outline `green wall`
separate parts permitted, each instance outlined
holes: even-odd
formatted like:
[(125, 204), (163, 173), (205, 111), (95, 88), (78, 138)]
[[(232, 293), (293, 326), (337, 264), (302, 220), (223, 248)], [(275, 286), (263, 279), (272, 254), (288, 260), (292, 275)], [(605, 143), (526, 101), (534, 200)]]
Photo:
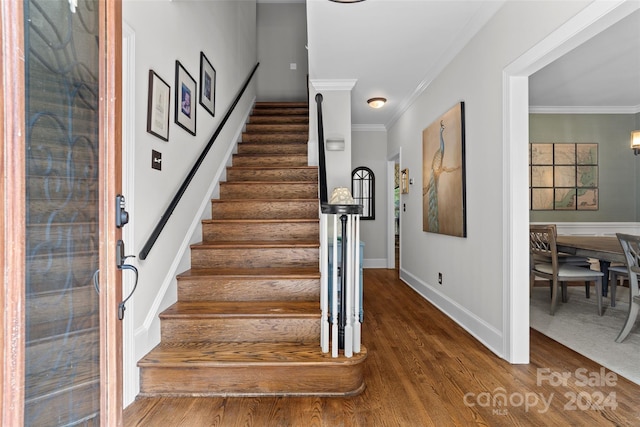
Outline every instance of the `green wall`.
[(599, 165), (599, 211), (530, 211), (530, 221), (535, 222), (633, 222), (638, 221), (638, 214), (640, 207), (640, 190), (638, 185), (640, 174), (639, 168), (640, 156), (634, 156), (629, 147), (631, 130), (636, 129), (640, 126), (640, 114), (530, 114), (530, 142), (552, 142), (556, 143), (593, 142), (598, 143)]

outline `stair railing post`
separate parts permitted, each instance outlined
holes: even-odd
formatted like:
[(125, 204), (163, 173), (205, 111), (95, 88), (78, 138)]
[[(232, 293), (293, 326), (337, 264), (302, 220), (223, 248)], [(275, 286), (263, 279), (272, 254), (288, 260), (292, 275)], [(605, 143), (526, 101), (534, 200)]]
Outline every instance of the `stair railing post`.
[(330, 329), (329, 308), (329, 298), (328, 279), (329, 275), (328, 266), (328, 233), (327, 229), (328, 215), (320, 213), (320, 259), (321, 281), (321, 293), (320, 297), (321, 313), (321, 348), (323, 353), (329, 353), (329, 333)]
[(353, 214), (343, 215), (347, 217), (343, 237), (343, 255), (346, 244), (346, 252), (347, 252), (343, 266), (343, 273), (345, 286), (344, 291), (345, 297), (343, 298), (345, 310), (344, 309), (345, 317), (345, 336), (344, 349), (346, 357), (353, 357), (353, 307), (353, 273), (354, 269), (353, 262), (353, 236)]
[(344, 214), (340, 216), (341, 226), (341, 254), (339, 292), (340, 303), (339, 312), (339, 349), (345, 349), (345, 337), (346, 315), (347, 312), (346, 307), (346, 278), (348, 277), (347, 270), (347, 222), (347, 215)]
[(352, 272), (354, 283), (354, 291), (353, 295), (354, 301), (354, 318), (353, 351), (358, 354), (361, 350), (361, 322), (362, 310), (361, 301), (363, 288), (360, 278), (360, 223), (360, 215), (354, 215), (354, 226), (355, 236), (353, 240), (354, 250), (354, 259)]
[(332, 357), (338, 357), (339, 343), (338, 337), (339, 333), (338, 329), (338, 265), (337, 226), (337, 215), (333, 215), (333, 245), (332, 264), (333, 268), (332, 275), (331, 315), (332, 321), (332, 329), (331, 333), (332, 337)]

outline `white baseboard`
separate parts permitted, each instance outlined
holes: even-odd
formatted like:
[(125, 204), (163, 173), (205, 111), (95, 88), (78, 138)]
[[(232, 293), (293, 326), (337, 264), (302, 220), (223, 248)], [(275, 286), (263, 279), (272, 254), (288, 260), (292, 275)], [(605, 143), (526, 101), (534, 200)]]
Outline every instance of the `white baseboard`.
[(433, 304), (441, 311), (453, 320), (499, 357), (504, 358), (503, 343), (503, 339), (502, 332), (492, 326), (440, 292), (404, 269), (400, 269), (400, 279), (412, 288), (428, 301)]
[(379, 259), (363, 259), (363, 268), (367, 269), (370, 268), (387, 268), (387, 260), (386, 258), (383, 258)]

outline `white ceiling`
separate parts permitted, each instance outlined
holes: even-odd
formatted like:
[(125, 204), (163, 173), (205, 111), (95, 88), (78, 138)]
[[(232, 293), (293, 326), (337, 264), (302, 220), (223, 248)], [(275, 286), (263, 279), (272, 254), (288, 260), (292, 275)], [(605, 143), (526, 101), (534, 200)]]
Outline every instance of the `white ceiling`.
[(605, 30), (531, 76), (529, 81), (530, 91), (530, 105), (532, 111), (569, 112), (640, 113), (640, 9)]
[[(371, 0), (350, 4), (341, 4), (326, 0), (307, 0), (309, 64), (310, 80), (358, 80), (352, 92), (352, 123), (357, 127), (380, 127), (392, 124), (442, 69), (502, 5), (503, 1), (466, 0), (448, 1), (422, 0)], [(618, 108), (617, 112), (640, 112), (640, 12), (636, 12), (533, 75), (530, 80), (530, 104), (541, 110), (548, 107)], [(388, 98), (388, 104), (377, 110), (366, 106), (366, 99), (378, 96)], [(257, 0), (272, 2), (277, 0)], [(296, 0), (278, 0), (291, 2)]]

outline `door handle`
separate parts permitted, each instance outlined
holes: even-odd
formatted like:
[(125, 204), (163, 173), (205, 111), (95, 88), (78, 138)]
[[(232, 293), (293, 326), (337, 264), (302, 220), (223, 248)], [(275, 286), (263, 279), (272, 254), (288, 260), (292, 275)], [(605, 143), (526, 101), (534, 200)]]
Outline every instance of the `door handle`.
[(129, 264), (125, 264), (125, 259), (136, 256), (132, 255), (125, 255), (125, 249), (123, 240), (118, 240), (116, 246), (116, 265), (119, 270), (130, 270), (134, 272), (135, 276), (134, 284), (133, 288), (130, 293), (118, 306), (118, 319), (123, 320), (126, 308), (125, 304), (131, 297), (134, 293), (137, 287), (138, 279), (138, 271), (136, 267)]

